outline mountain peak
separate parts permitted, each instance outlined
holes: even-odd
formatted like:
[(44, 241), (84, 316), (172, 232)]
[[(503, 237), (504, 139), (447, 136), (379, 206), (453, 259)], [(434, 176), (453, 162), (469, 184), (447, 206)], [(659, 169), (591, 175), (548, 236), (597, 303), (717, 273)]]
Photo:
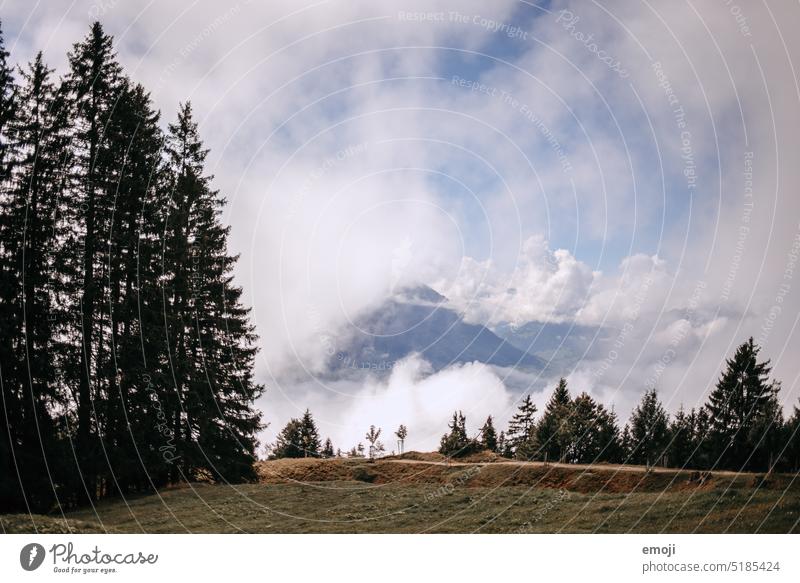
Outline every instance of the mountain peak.
[(392, 299), (399, 302), (415, 304), (432, 304), (437, 305), (442, 304), (448, 301), (446, 297), (440, 294), (430, 287), (426, 285), (416, 285), (402, 288), (394, 294)]

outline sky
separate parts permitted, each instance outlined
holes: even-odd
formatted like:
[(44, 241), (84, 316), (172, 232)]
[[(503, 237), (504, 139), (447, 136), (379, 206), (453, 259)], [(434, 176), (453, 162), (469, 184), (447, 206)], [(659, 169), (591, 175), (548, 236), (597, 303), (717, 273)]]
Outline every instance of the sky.
[[(646, 387), (657, 387), (669, 411), (701, 405), (735, 347), (752, 335), (771, 359), (787, 411), (798, 401), (800, 185), (800, 87), (795, 70), (800, 44), (791, 24), (800, 21), (800, 7), (794, 3), (694, 2), (351, 1), (129, 2), (3, 2), (0, 14), (11, 60), (23, 64), (41, 49), (48, 64), (63, 73), (69, 46), (85, 35), (92, 20), (102, 21), (129, 76), (148, 87), (166, 125), (182, 101), (191, 100), (210, 154), (207, 169), (228, 201), (224, 218), (232, 227), (230, 250), (241, 255), (236, 273), (261, 338), (256, 376), (268, 389), (259, 403), (269, 423), (264, 440), (308, 406), (337, 445), (349, 450), (373, 422), (390, 434), (400, 422), (409, 426), (409, 448), (434, 448), (452, 410), (462, 408), (473, 431), (490, 412), (503, 423), (520, 399), (502, 372), (476, 364), (454, 366), (433, 375), (416, 356), (398, 366), (389, 378), (347, 384), (326, 381), (320, 376), (331, 340), (345, 334), (358, 314), (375, 307), (400, 286), (424, 283), (444, 294), (471, 321), (487, 325), (544, 321), (608, 327), (616, 335), (612, 348), (563, 371), (573, 392), (587, 391), (626, 418)], [(556, 378), (543, 376), (530, 388), (541, 409)], [(315, 380), (297, 382), (299, 368)]]

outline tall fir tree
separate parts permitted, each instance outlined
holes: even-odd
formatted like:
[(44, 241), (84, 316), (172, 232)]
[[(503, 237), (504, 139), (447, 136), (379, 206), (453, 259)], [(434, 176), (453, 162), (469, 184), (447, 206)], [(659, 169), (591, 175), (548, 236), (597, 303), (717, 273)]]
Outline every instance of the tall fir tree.
[(537, 408), (530, 395), (526, 395), (521, 402), (516, 413), (512, 417), (509, 423), (508, 431), (506, 433), (506, 439), (515, 457), (523, 457), (526, 459), (530, 459), (538, 449), (535, 442), (535, 420), (534, 418)]
[(11, 171), (5, 186), (2, 235), (3, 262), (10, 271), (2, 289), (4, 311), (4, 335), (13, 360), (2, 365), (9, 406), (19, 406), (21, 415), (17, 430), (16, 463), (20, 478), (32, 506), (42, 508), (59, 502), (55, 486), (64, 474), (62, 465), (66, 457), (59, 449), (58, 411), (64, 411), (67, 406), (67, 396), (57, 382), (57, 364), (63, 354), (57, 341), (61, 320), (56, 310), (54, 291), (58, 282), (57, 243), (57, 220), (64, 183), (64, 166), (68, 158), (65, 113), (51, 79), (51, 73), (39, 53), (26, 69), (19, 70), (23, 83), (19, 90), (15, 117), (7, 124), (10, 140)]
[(660, 465), (667, 450), (669, 442), (669, 424), (668, 415), (658, 397), (656, 389), (645, 391), (640, 402), (631, 414), (630, 422), (631, 448), (630, 459), (632, 463), (639, 464)]
[(310, 410), (306, 409), (305, 413), (301, 419), (301, 440), (304, 457), (319, 457), (320, 443), (319, 433)]
[(118, 180), (119, 155), (107, 133), (119, 95), (122, 82), (122, 73), (114, 52), (112, 39), (96, 21), (86, 38), (74, 46), (68, 56), (69, 71), (64, 80), (63, 95), (70, 108), (72, 160), (70, 194), (71, 200), (64, 223), (69, 229), (64, 235), (62, 263), (71, 271), (65, 281), (67, 288), (63, 291), (69, 302), (69, 311), (76, 316), (72, 326), (75, 346), (73, 351), (80, 356), (67, 371), (70, 384), (77, 385), (77, 430), (76, 449), (84, 493), (91, 501), (104, 493), (108, 485), (102, 439), (112, 366), (109, 349), (110, 321), (101, 309), (109, 300), (107, 262), (108, 236), (111, 229), (113, 193)]
[(573, 434), (573, 441), (571, 445), (568, 460), (573, 463), (589, 464), (599, 460), (605, 446), (604, 439), (609, 431), (600, 429), (601, 424), (607, 424), (609, 420), (608, 414), (603, 407), (594, 400), (591, 396), (584, 392), (575, 398), (572, 405), (572, 418), (571, 423)]
[(563, 461), (567, 459), (573, 440), (572, 413), (572, 402), (567, 385), (566, 379), (561, 378), (545, 408), (541, 419), (537, 426), (537, 437), (544, 456), (551, 461)]
[(708, 438), (714, 467), (741, 470), (752, 467), (751, 456), (762, 437), (753, 432), (758, 426), (767, 432), (770, 424), (761, 422), (765, 416), (775, 417), (775, 412), (778, 408), (777, 401), (778, 384), (769, 380), (770, 366), (768, 361), (758, 362), (760, 349), (751, 338), (738, 347), (733, 357), (726, 362), (727, 366), (709, 397), (706, 407), (709, 415), (710, 426)]
[(692, 423), (694, 411), (692, 410), (688, 415), (684, 410), (683, 405), (681, 405), (671, 421), (669, 427), (669, 432), (670, 440), (668, 452), (669, 465), (672, 467), (691, 467), (690, 463), (692, 459), (694, 451), (694, 430)]
[(493, 419), (490, 414), (481, 429), (481, 443), (484, 448), (493, 452), (498, 452), (498, 443), (497, 434), (493, 424)]
[[(186, 103), (180, 109), (177, 121), (169, 126), (168, 147), (168, 180), (172, 202), (166, 228), (165, 250), (168, 324), (167, 334), (173, 361), (173, 430), (180, 444), (184, 475), (192, 476), (199, 470), (227, 480), (255, 479), (253, 465), (257, 443), (256, 435), (260, 427), (260, 415), (251, 407), (264, 388), (253, 381), (253, 363), (257, 349), (255, 332), (249, 321), (249, 310), (241, 304), (242, 289), (234, 285), (232, 273), (237, 257), (227, 254), (227, 239), (230, 230), (220, 222), (224, 199), (209, 187), (212, 177), (205, 174), (204, 165), (207, 152), (200, 139), (190, 104)], [(319, 452), (318, 436), (313, 451)]]

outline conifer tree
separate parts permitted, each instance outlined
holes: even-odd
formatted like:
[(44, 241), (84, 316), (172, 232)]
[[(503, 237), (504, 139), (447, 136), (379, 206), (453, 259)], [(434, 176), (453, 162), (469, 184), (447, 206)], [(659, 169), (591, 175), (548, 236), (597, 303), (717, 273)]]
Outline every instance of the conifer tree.
[(642, 464), (658, 465), (666, 452), (669, 441), (669, 433), (668, 416), (663, 406), (658, 398), (656, 390), (652, 389), (645, 392), (639, 404), (632, 413), (630, 421), (630, 428), (632, 447), (630, 455), (631, 463)]
[(330, 438), (327, 438), (322, 449), (321, 453), (322, 457), (326, 458), (330, 458), (334, 457), (334, 450), (332, 442)]
[(722, 374), (706, 405), (710, 420), (709, 443), (715, 467), (739, 470), (751, 467), (751, 456), (761, 436), (754, 433), (754, 428), (759, 427), (766, 431), (770, 424), (761, 422), (765, 416), (775, 418), (775, 411), (780, 407), (776, 404), (779, 385), (768, 380), (770, 371), (769, 360), (759, 363), (758, 356), (760, 349), (751, 338), (738, 347), (732, 359), (727, 360), (727, 368)]
[[(175, 356), (172, 374), (175, 382), (173, 430), (180, 439), (184, 475), (191, 475), (199, 469), (209, 471), (213, 476), (233, 480), (256, 478), (253, 465), (257, 443), (256, 434), (260, 427), (260, 414), (253, 411), (252, 404), (264, 388), (253, 381), (256, 334), (248, 320), (249, 310), (241, 305), (242, 289), (233, 284), (232, 271), (237, 258), (227, 253), (228, 227), (222, 225), (220, 217), (224, 201), (210, 186), (211, 177), (204, 174), (205, 150), (199, 137), (190, 104), (186, 103), (180, 109), (177, 122), (170, 124), (167, 149), (169, 158), (168, 172), (172, 204), (167, 222), (165, 261), (171, 271), (166, 274), (170, 298), (166, 307), (169, 323), (167, 332), (170, 349)], [(309, 455), (319, 455), (319, 438), (308, 411), (303, 417), (305, 448)]]
[[(55, 491), (49, 480), (41, 481), (41, 475), (61, 476), (63, 458), (58, 451), (55, 413), (67, 406), (67, 396), (57, 382), (56, 365), (60, 349), (55, 337), (61, 320), (56, 314), (54, 290), (58, 281), (56, 218), (59, 214), (60, 197), (64, 188), (64, 163), (68, 159), (67, 140), (65, 133), (66, 118), (48, 69), (40, 52), (25, 70), (19, 70), (24, 84), (19, 89), (15, 117), (8, 123), (13, 161), (2, 212), (4, 219), (3, 240), (4, 260), (10, 268), (9, 278), (3, 287), (7, 308), (3, 334), (16, 346), (16, 362), (9, 366), (4, 381), (21, 389), (22, 419), (19, 427), (24, 437), (16, 454), (22, 476), (32, 470), (34, 479), (25, 486), (26, 494), (36, 497), (35, 506), (41, 507), (55, 500)], [(17, 400), (10, 390), (11, 401)]]
[(493, 452), (498, 452), (498, 441), (496, 431), (493, 424), (493, 420), (490, 414), (481, 429), (481, 443), (484, 448)]
[(450, 431), (441, 437), (439, 452), (447, 456), (457, 457), (471, 454), (481, 449), (481, 445), (474, 439), (469, 438), (466, 428), (466, 422), (465, 417), (461, 411), (455, 411), (448, 427)]
[(501, 431), (498, 437), (497, 446), (497, 452), (502, 456), (507, 458), (511, 458), (513, 454), (512, 453), (505, 435), (505, 431)]
[[(530, 395), (526, 395), (520, 404), (517, 411), (509, 422), (509, 426), (506, 436), (509, 446), (516, 457), (518, 449), (527, 456), (531, 453), (531, 442), (535, 437), (535, 423), (534, 416), (537, 410), (537, 406), (533, 403)], [(522, 447), (526, 448), (524, 452), (520, 449)]]
[(561, 378), (554, 391), (537, 426), (537, 435), (542, 451), (542, 456), (546, 456), (549, 461), (564, 461), (568, 456), (573, 441), (572, 412), (572, 402), (565, 379)]
[(692, 421), (693, 409), (688, 415), (684, 410), (683, 404), (681, 405), (676, 413), (670, 423), (669, 430), (670, 442), (668, 452), (668, 458), (670, 467), (690, 467), (690, 462), (693, 456), (694, 450), (694, 433), (692, 425)]
[(598, 461), (604, 446), (602, 435), (598, 427), (601, 418), (607, 415), (601, 405), (597, 404), (591, 396), (584, 392), (576, 397), (573, 402), (572, 413), (573, 442), (570, 448), (569, 460), (573, 463), (589, 464)]
[(300, 434), (303, 453), (303, 457), (319, 457), (321, 444), (317, 427), (310, 410), (306, 409), (300, 423), (301, 434)]
[(306, 457), (303, 445), (303, 435), (302, 422), (298, 419), (292, 418), (284, 427), (278, 435), (272, 451), (273, 458), (297, 458)]
[(99, 311), (108, 302), (107, 238), (111, 228), (112, 199), (119, 172), (118, 153), (113, 147), (106, 132), (111, 120), (121, 87), (122, 75), (112, 44), (112, 40), (95, 21), (86, 39), (74, 45), (68, 56), (69, 71), (64, 81), (63, 95), (70, 108), (70, 143), (73, 154), (70, 172), (70, 204), (66, 206), (65, 223), (71, 227), (65, 234), (63, 263), (71, 271), (64, 294), (70, 301), (70, 313), (78, 315), (78, 321), (71, 322), (71, 328), (77, 331), (75, 351), (79, 356), (67, 373), (71, 382), (77, 385), (77, 448), (79, 469), (86, 493), (91, 500), (104, 493), (107, 483), (99, 474), (105, 473), (99, 437), (102, 431), (112, 367), (109, 356), (109, 320)]

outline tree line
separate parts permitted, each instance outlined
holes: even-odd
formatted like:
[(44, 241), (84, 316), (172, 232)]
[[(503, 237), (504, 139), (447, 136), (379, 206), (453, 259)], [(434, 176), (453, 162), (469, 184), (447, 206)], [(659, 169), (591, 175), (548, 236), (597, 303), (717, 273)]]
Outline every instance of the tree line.
[(448, 432), (441, 439), (440, 453), (451, 456), (460, 456), (487, 449), (509, 458), (583, 464), (602, 462), (665, 466), (681, 468), (747, 471), (796, 470), (800, 465), (800, 410), (796, 405), (790, 419), (785, 421), (778, 397), (780, 383), (769, 379), (769, 361), (758, 361), (759, 348), (751, 338), (737, 349), (703, 406), (686, 411), (682, 405), (671, 418), (654, 389), (646, 391), (621, 431), (616, 414), (584, 392), (574, 398), (570, 395), (566, 380), (560, 379), (541, 416), (536, 420), (537, 409), (529, 394), (524, 398), (509, 423), (508, 429), (497, 434), (491, 415), (475, 438), (467, 435), (464, 415), (460, 412), (454, 413)]
[[(572, 398), (565, 379), (560, 379), (541, 415), (537, 418), (537, 408), (529, 394), (523, 398), (505, 430), (497, 432), (492, 415), (488, 417), (477, 435), (470, 436), (466, 428), (466, 419), (461, 411), (455, 411), (440, 442), (439, 452), (449, 457), (461, 457), (488, 450), (505, 457), (521, 460), (585, 464), (605, 462), (706, 470), (717, 469), (766, 472), (776, 470), (796, 471), (800, 466), (800, 411), (796, 405), (791, 417), (786, 421), (778, 398), (780, 383), (770, 379), (769, 361), (759, 361), (760, 348), (750, 339), (737, 348), (704, 405), (687, 411), (681, 406), (673, 417), (668, 414), (655, 389), (646, 391), (621, 430), (616, 414), (584, 392)], [(316, 426), (308, 409), (301, 420), (291, 420), (279, 435), (271, 457), (364, 457), (364, 447), (360, 443), (346, 454), (338, 449), (335, 454), (329, 439), (321, 449)], [(370, 445), (370, 458), (383, 451), (383, 446), (375, 450), (373, 438), (381, 432), (373, 426), (365, 436)], [(409, 431), (402, 424), (397, 432), (399, 453)]]
[(180, 480), (205, 479), (236, 481), (255, 478), (253, 465), (261, 421), (252, 404), (263, 389), (253, 379), (256, 335), (231, 274), (237, 258), (227, 251), (228, 228), (220, 221), (224, 202), (204, 168), (206, 155), (189, 102), (180, 106), (176, 120), (165, 129), (146, 89), (124, 74), (113, 49), (113, 39), (95, 22), (86, 37), (69, 50), (67, 72), (57, 79), (40, 52), (27, 66), (13, 68), (0, 38), (0, 383), (0, 510), (34, 512), (68, 508), (112, 495), (149, 491)]

